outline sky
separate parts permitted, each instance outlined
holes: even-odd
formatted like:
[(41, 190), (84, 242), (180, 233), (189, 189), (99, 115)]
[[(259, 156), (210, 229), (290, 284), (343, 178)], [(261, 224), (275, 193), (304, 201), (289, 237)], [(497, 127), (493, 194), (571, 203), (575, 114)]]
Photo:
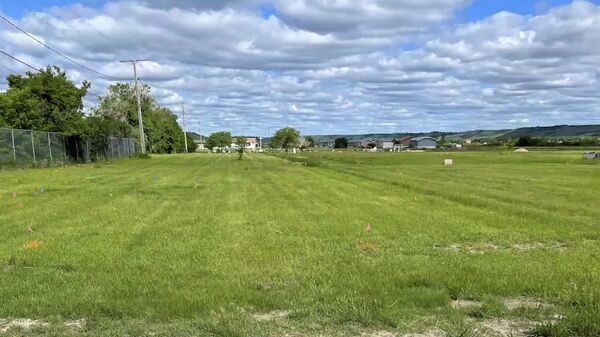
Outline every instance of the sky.
[[(279, 127), (292, 126), (307, 134), (341, 134), (450, 131), (564, 124), (600, 124), (600, 0), (408, 0), (138, 0), (134, 1), (76, 0), (0, 1), (0, 13), (37, 38), (83, 65), (113, 77), (132, 78), (131, 66), (117, 61), (130, 58), (149, 59), (139, 65), (140, 79), (152, 87), (152, 93), (160, 104), (180, 114), (180, 102), (185, 102), (188, 130), (207, 134), (222, 130), (245, 135), (265, 136)], [(64, 68), (73, 82), (91, 81), (92, 93), (102, 95), (113, 81), (63, 59), (0, 20), (0, 49), (36, 67), (55, 64)], [(0, 54), (0, 90), (6, 90), (5, 77), (11, 72), (24, 73), (28, 68)], [(85, 102), (88, 109), (96, 105), (96, 98), (89, 94)]]

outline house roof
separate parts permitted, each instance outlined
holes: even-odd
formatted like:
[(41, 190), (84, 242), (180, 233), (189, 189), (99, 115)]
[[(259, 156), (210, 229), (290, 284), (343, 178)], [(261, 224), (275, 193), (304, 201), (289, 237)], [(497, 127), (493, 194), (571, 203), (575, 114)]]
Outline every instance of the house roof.
[(416, 137), (411, 139), (413, 140), (411, 141), (416, 141), (419, 142), (417, 141), (427, 140), (425, 139), (433, 140), (437, 142), (437, 140), (431, 137)]

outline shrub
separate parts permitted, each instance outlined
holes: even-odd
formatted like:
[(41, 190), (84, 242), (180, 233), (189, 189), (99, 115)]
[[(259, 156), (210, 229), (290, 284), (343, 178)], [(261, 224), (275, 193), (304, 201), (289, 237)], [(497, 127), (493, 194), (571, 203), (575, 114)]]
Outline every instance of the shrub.
[(305, 161), (305, 165), (309, 167), (320, 167), (324, 164), (320, 157), (312, 156), (308, 156)]
[(152, 157), (150, 155), (146, 154), (139, 153), (134, 156), (135, 159), (141, 159), (145, 160), (148, 159), (152, 159)]

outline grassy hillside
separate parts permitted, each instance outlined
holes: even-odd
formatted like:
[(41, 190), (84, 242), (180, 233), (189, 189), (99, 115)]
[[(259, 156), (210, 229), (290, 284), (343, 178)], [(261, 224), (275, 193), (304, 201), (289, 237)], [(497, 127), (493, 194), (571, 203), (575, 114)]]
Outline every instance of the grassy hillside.
[(561, 125), (562, 126), (542, 127), (521, 128), (505, 134), (500, 137), (505, 138), (515, 138), (523, 136), (540, 137), (570, 137), (593, 136), (600, 136), (600, 126), (598, 125), (577, 126)]
[(537, 127), (530, 127), (515, 129), (485, 130), (478, 130), (459, 132), (440, 132), (418, 133), (369, 134), (355, 135), (338, 135), (316, 136), (319, 141), (332, 141), (338, 137), (345, 137), (351, 140), (361, 140), (367, 138), (379, 139), (384, 138), (389, 138), (396, 139), (409, 136), (428, 136), (436, 138), (443, 136), (448, 140), (452, 140), (459, 141), (467, 139), (477, 140), (490, 139), (503, 139), (516, 138), (524, 136), (537, 137), (593, 137), (600, 136), (600, 125), (580, 125), (576, 126), (560, 125), (561, 126)]
[[(600, 314), (600, 237), (598, 200), (600, 164), (581, 160), (579, 152), (453, 153), (454, 167), (441, 166), (445, 153), (319, 153), (283, 159), (260, 154), (249, 155), (242, 162), (225, 155), (158, 156), (150, 160), (126, 160), (114, 163), (0, 173), (0, 331), (17, 318), (37, 319), (49, 323), (25, 334), (15, 328), (4, 335), (173, 336), (391, 336), (402, 333), (444, 330), (453, 336), (462, 331), (490, 335), (504, 326), (516, 337), (524, 329), (548, 336), (598, 336), (600, 328), (597, 318)], [(62, 323), (84, 319), (83, 329)], [(549, 323), (557, 314), (565, 317), (556, 325)]]

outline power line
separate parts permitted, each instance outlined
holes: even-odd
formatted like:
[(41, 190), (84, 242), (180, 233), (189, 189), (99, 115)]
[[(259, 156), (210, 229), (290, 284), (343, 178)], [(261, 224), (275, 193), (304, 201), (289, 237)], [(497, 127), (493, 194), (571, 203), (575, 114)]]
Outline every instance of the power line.
[[(23, 61), (9, 54), (2, 50), (0, 50), (0, 54), (2, 54), (26, 66), (38, 72), (42, 72), (42, 70), (38, 69)], [(17, 74), (20, 73), (2, 64), (0, 64), (0, 67), (2, 67), (8, 70), (13, 73)], [(100, 98), (103, 96), (90, 92), (85, 93), (96, 97)]]
[(42, 70), (35, 67), (9, 54), (2, 50), (0, 50), (0, 53), (22, 64), (36, 71), (37, 71), (41, 72)]
[(60, 30), (62, 34), (66, 37), (68, 37), (66, 33), (67, 32), (65, 29), (61, 28), (58, 27), (45, 18), (40, 14), (34, 11), (28, 10), (27, 11), (27, 12), (34, 15), (44, 22), (48, 25), (52, 27), (57, 30)]
[(0, 13), (0, 18), (16, 29), (18, 30), (36, 42), (41, 45), (58, 55), (71, 62), (72, 63), (77, 65), (85, 69), (95, 73), (103, 77), (108, 78), (115, 80), (128, 80), (124, 79), (105, 74), (96, 70), (86, 66), (76, 61), (69, 57), (46, 44), (17, 25), (12, 22), (2, 15)]
[(110, 42), (114, 42), (113, 40), (96, 27), (88, 20), (84, 18), (83, 17), (79, 11), (75, 9), (74, 5), (71, 9), (78, 17), (95, 31), (104, 38)]
[(11, 73), (13, 74), (17, 74), (18, 72), (7, 66), (4, 66), (6, 65), (0, 63), (0, 67), (1, 67), (7, 70)]

